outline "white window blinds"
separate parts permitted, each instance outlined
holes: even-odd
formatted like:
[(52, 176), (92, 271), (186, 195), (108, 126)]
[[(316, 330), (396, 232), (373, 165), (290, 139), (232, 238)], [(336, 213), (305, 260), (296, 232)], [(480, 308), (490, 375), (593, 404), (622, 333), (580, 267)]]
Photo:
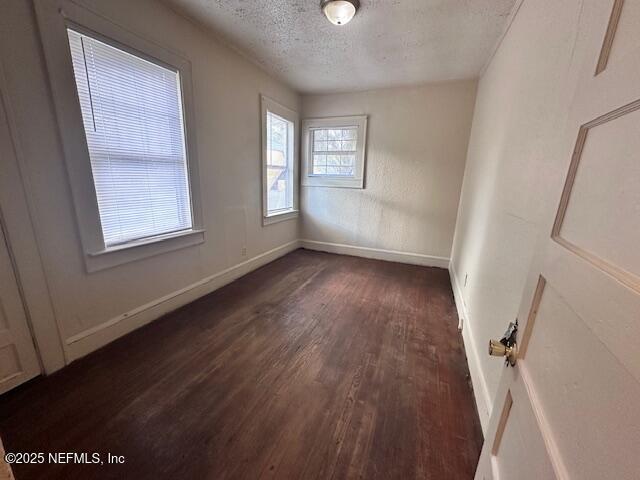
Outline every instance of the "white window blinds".
[(105, 245), (111, 246), (155, 236), (187, 230), (193, 228), (184, 133), (183, 113), (179, 73), (70, 29), (68, 34), (77, 88), (86, 135)]

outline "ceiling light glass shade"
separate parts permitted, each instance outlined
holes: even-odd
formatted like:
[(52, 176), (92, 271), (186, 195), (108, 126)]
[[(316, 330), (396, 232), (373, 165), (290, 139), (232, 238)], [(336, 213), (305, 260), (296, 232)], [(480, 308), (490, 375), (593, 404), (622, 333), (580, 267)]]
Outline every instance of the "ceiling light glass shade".
[(324, 12), (328, 20), (335, 25), (343, 25), (349, 22), (354, 16), (360, 1), (354, 0), (323, 0), (321, 4), (323, 12)]

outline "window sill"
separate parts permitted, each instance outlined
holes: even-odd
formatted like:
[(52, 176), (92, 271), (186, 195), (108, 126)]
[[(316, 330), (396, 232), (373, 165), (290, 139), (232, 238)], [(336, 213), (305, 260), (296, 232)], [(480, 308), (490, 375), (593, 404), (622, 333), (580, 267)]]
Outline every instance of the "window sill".
[(276, 213), (263, 217), (263, 226), (264, 226), (296, 218), (299, 216), (299, 210), (287, 210), (282, 212)]
[(364, 189), (364, 179), (356, 177), (323, 176), (315, 175), (308, 175), (302, 182), (302, 187), (320, 187), (341, 188)]
[(174, 233), (153, 237), (106, 248), (95, 252), (88, 253), (85, 257), (86, 268), (89, 273), (113, 267), (145, 258), (203, 243), (205, 230), (201, 229), (193, 229)]

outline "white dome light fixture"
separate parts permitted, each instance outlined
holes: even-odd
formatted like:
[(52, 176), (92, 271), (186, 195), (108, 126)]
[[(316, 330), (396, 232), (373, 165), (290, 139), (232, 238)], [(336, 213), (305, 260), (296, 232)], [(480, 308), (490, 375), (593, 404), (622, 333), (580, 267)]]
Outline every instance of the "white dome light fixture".
[(349, 22), (354, 16), (360, 5), (359, 0), (321, 0), (321, 8), (329, 21), (335, 25), (341, 26)]

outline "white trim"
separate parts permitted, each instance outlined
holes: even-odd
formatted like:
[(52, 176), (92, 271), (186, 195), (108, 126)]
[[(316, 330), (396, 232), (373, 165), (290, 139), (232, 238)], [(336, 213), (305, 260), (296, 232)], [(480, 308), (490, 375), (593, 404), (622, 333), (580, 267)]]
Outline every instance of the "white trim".
[(450, 277), (457, 311), (465, 349), (471, 378), (476, 405), (484, 436), (486, 436), (491, 414), (491, 406), (492, 404), (485, 376), (480, 366), (479, 353), (475, 347), (474, 338), (472, 327), (473, 322), (470, 317), (466, 307), (460, 287), (452, 263), (449, 267)]
[[(29, 170), (26, 164), (5, 75), (4, 59), (0, 59), (0, 118), (0, 140), (6, 151), (2, 150), (3, 159), (0, 184), (0, 205), (7, 230), (4, 235), (11, 247), (15, 263), (17, 277), (25, 303), (25, 312), (31, 325), (36, 346), (45, 373), (52, 373), (66, 365), (66, 358), (62, 340), (61, 327), (55, 313), (48, 279), (41, 253), (41, 242), (36, 223), (35, 208), (30, 194), (32, 190)], [(7, 141), (2, 138), (2, 123), (6, 123)], [(7, 150), (12, 148), (13, 156)]]
[(449, 264), (449, 258), (422, 254), (390, 250), (333, 243), (316, 241), (301, 238), (300, 243), (301, 247), (307, 249), (332, 253), (362, 257), (415, 265), (443, 268), (447, 268)]
[[(284, 106), (272, 99), (264, 95), (260, 95), (261, 129), (261, 158), (262, 180), (262, 196), (263, 226), (265, 226), (282, 221), (297, 217), (299, 209), (299, 190), (298, 186), (299, 182), (298, 166), (299, 138), (299, 118), (298, 113)], [(293, 123), (293, 146), (291, 171), (293, 194), (293, 204), (291, 209), (279, 213), (276, 212), (269, 214), (267, 202), (268, 195), (267, 188), (268, 177), (267, 172), (267, 138), (266, 133), (268, 112), (275, 114)]]
[(299, 217), (299, 210), (288, 209), (284, 211), (276, 213), (273, 213), (263, 218), (263, 226), (281, 222), (284, 221), (294, 219)]
[[(301, 185), (308, 187), (330, 187), (364, 189), (364, 183), (366, 156), (367, 115), (331, 117), (303, 119), (302, 124), (302, 134), (303, 146), (301, 162), (302, 166), (302, 174)], [(312, 175), (311, 171), (312, 155), (311, 130), (317, 129), (335, 128), (351, 127), (357, 127), (357, 139), (354, 170), (354, 175), (350, 177), (344, 176), (322, 175)]]
[[(142, 239), (126, 243), (118, 246), (108, 247), (103, 250), (92, 253), (88, 253), (85, 259), (85, 265), (88, 273), (90, 273), (123, 264), (180, 249), (204, 243), (205, 239), (205, 231), (201, 229), (196, 229)], [(144, 249), (143, 254), (139, 253), (140, 249)]]
[(169, 233), (156, 235), (142, 238), (107, 247), (103, 250), (91, 253), (88, 255), (95, 256), (105, 255), (128, 249), (160, 242), (171, 239), (200, 234), (206, 232), (202, 229), (187, 229)]
[(242, 276), (299, 248), (299, 241), (295, 240), (258, 255), (248, 260), (202, 279), (188, 286), (151, 301), (141, 306), (110, 319), (103, 323), (70, 337), (65, 341), (70, 361), (75, 360), (158, 318), (228, 284)]
[(569, 474), (560, 449), (557, 444), (553, 430), (547, 417), (542, 407), (542, 403), (537, 394), (527, 366), (525, 362), (521, 362), (518, 369), (527, 398), (533, 412), (540, 434), (545, 445), (546, 451), (553, 469), (556, 476), (557, 480), (567, 480), (571, 478)]

